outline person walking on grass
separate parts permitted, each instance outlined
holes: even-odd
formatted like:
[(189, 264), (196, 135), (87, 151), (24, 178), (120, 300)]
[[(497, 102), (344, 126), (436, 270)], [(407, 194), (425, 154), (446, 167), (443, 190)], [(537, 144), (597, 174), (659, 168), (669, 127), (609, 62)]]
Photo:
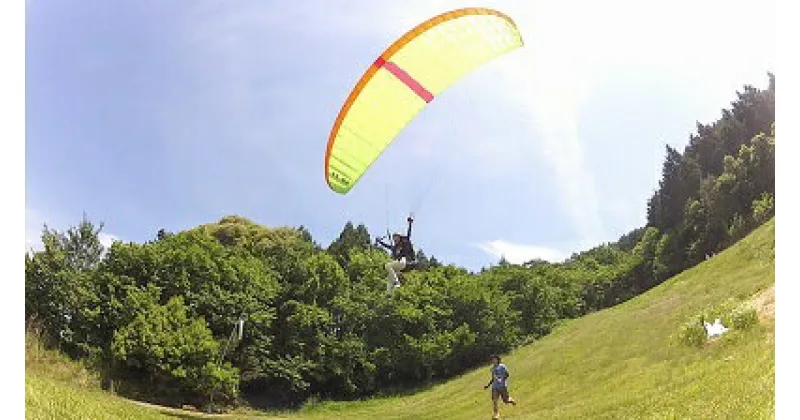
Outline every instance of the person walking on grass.
[(499, 398), (502, 397), (503, 402), (506, 404), (516, 405), (516, 401), (509, 395), (508, 388), (508, 378), (510, 377), (510, 373), (505, 365), (501, 363), (501, 359), (499, 355), (495, 355), (492, 357), (493, 361), (493, 365), (491, 368), (491, 378), (488, 384), (484, 386), (484, 389), (492, 388), (493, 414), (493, 419), (499, 419)]

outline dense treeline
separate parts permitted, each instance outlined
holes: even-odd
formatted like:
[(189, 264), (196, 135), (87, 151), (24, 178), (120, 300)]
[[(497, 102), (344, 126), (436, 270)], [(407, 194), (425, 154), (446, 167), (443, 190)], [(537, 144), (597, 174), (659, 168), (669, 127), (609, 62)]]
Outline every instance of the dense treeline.
[(774, 78), (770, 73), (768, 90), (747, 87), (721, 119), (710, 125), (699, 125), (683, 155), (668, 146), (661, 183), (647, 205), (648, 224), (623, 236), (615, 243), (601, 245), (555, 265), (539, 260), (516, 266), (503, 261), (476, 274), (417, 252), (422, 268), (405, 274), (404, 286), (388, 299), (385, 290), (386, 253), (374, 246), (366, 226), (347, 223), (339, 237), (326, 248), (316, 243), (306, 228), (267, 228), (235, 215), (176, 234), (160, 230), (152, 241), (142, 244), (117, 242), (105, 250), (97, 237), (102, 228), (85, 219), (62, 233), (45, 227), (42, 236), (44, 250), (26, 254), (26, 321), (40, 323), (54, 343), (71, 356), (92, 363), (118, 392), (165, 404), (232, 405), (242, 398), (257, 406), (299, 404), (311, 397), (346, 399), (372, 395), (380, 391), (417, 386), (454, 376), (485, 362), (491, 353), (507, 351), (548, 333), (561, 321), (614, 305), (643, 292), (735, 242), (774, 214)]
[[(618, 255), (619, 267), (625, 267), (613, 281), (598, 286), (593, 293), (599, 292), (602, 298), (596, 302), (595, 309), (629, 298), (644, 291), (728, 247), (773, 216), (775, 207), (775, 76), (769, 73), (769, 85), (765, 91), (746, 85), (743, 93), (739, 91), (731, 109), (723, 110), (722, 117), (711, 125), (697, 124), (697, 133), (691, 136), (683, 154), (668, 145), (659, 186), (647, 204), (647, 225), (626, 235), (609, 247), (628, 252)], [(614, 251), (601, 247), (589, 252), (588, 256), (600, 252), (610, 257)]]

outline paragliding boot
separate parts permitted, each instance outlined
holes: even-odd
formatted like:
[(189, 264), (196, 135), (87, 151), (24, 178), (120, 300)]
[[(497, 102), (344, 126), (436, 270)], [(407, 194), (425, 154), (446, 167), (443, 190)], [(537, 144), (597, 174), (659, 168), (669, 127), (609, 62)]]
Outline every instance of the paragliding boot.
[(393, 261), (386, 263), (385, 267), (387, 270), (387, 291), (390, 295), (394, 293), (394, 289), (399, 288), (401, 285), (399, 278), (399, 272), (405, 268), (406, 264), (404, 259), (400, 259), (402, 260)]

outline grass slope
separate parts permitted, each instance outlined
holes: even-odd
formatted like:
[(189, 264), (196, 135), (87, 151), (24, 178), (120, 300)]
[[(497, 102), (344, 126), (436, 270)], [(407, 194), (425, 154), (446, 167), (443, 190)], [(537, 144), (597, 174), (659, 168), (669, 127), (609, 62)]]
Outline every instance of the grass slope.
[[(615, 307), (567, 322), (536, 344), (519, 349), (503, 359), (511, 371), (511, 393), (520, 403), (517, 407), (505, 406), (500, 409), (504, 419), (580, 419), (744, 418), (749, 419), (774, 418), (774, 311), (774, 239), (775, 223), (773, 219), (730, 249), (666, 282), (645, 294)], [(486, 367), (414, 395), (357, 402), (328, 402), (307, 406), (303, 410), (280, 418), (415, 419), (491, 418), (490, 393), (481, 389), (488, 379), (488, 363)], [(28, 418), (90, 419), (201, 418), (186, 412), (142, 407), (94, 388), (87, 379), (82, 386), (79, 380), (82, 374), (59, 372), (57, 366), (72, 366), (64, 363), (30, 363), (26, 354), (26, 405)], [(677, 338), (682, 323), (729, 298), (754, 302), (762, 307), (760, 325), (749, 331), (732, 330), (721, 339), (699, 348), (684, 346)]]
[[(626, 303), (566, 323), (535, 344), (520, 349), (505, 357), (504, 361), (511, 371), (510, 390), (520, 405), (501, 407), (501, 414), (504, 419), (637, 419), (692, 418), (696, 419), (733, 418), (753, 419), (774, 418), (774, 320), (768, 307), (764, 310), (761, 324), (749, 331), (730, 331), (720, 339), (701, 348), (687, 347), (677, 340), (681, 325), (706, 309), (731, 298), (769, 303), (769, 292), (774, 290), (774, 239), (775, 223), (773, 219), (731, 248)], [(305, 409), (302, 418), (460, 419), (491, 418), (490, 393), (481, 388), (489, 379), (488, 365), (484, 368), (412, 396), (353, 403), (325, 403)]]

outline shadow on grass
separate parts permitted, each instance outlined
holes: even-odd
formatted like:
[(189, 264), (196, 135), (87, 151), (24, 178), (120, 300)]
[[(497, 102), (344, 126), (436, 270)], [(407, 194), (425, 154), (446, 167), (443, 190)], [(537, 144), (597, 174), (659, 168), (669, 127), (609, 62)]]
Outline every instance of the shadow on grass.
[(192, 420), (193, 419), (208, 419), (231, 418), (240, 418), (227, 413), (217, 414), (197, 412), (182, 412), (174, 410), (166, 409), (158, 409), (159, 413), (167, 416), (182, 419)]
[(191, 415), (179, 413), (163, 410), (159, 410), (160, 414), (162, 414), (171, 417), (182, 419), (193, 419), (204, 418), (203, 416), (199, 415)]

